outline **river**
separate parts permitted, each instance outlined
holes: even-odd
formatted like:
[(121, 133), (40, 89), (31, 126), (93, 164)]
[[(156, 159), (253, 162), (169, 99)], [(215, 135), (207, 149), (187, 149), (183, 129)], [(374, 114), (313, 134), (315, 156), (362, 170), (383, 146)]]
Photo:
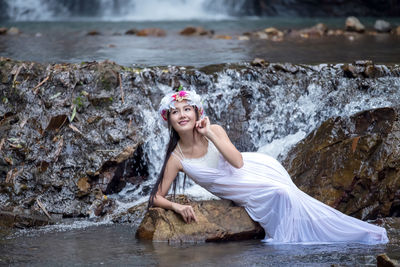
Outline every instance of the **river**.
[[(347, 36), (326, 36), (322, 38), (304, 38), (285, 39), (279, 42), (268, 40), (252, 40), (248, 41), (238, 40), (236, 36), (270, 27), (275, 27), (281, 30), (296, 29), (314, 26), (318, 22), (325, 23), (330, 29), (343, 29), (345, 18), (285, 18), (273, 17), (271, 18), (237, 18), (218, 20), (141, 21), (60, 21), (42, 22), (38, 21), (20, 22), (4, 22), (2, 26), (11, 27), (18, 27), (22, 33), (16, 36), (0, 35), (0, 56), (16, 59), (47, 63), (94, 61), (110, 60), (123, 65), (156, 66), (173, 65), (198, 67), (213, 64), (247, 62), (252, 60), (256, 57), (263, 58), (270, 62), (286, 62), (307, 64), (352, 62), (361, 59), (372, 60), (376, 63), (387, 64), (400, 62), (400, 55), (399, 36), (386, 34), (370, 35), (364, 34), (352, 39)], [(187, 26), (201, 26), (209, 30), (214, 30), (216, 35), (227, 35), (233, 38), (229, 40), (211, 38), (206, 36), (194, 37), (180, 36), (179, 32)], [(150, 27), (156, 27), (166, 30), (166, 37), (141, 37), (124, 34), (131, 28), (142, 29)], [(362, 19), (368, 29), (372, 29), (375, 19), (370, 17)], [(400, 24), (400, 18), (388, 19), (393, 25)], [(98, 31), (101, 35), (87, 36), (88, 31)]]

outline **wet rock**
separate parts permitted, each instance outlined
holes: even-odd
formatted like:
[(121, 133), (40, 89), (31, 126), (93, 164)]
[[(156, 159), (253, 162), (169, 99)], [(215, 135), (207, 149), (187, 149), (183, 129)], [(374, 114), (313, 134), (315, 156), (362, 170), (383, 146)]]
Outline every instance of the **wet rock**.
[(400, 194), (398, 190), (400, 186), (400, 141), (400, 113), (399, 108), (380, 108), (380, 109), (364, 111), (347, 118), (338, 117), (329, 119), (300, 142), (290, 151), (284, 163), (293, 180), (301, 190), (327, 204), (347, 214), (363, 219), (372, 219), (380, 216), (384, 217), (391, 216), (397, 211)]
[(261, 226), (257, 223), (251, 220), (244, 208), (233, 205), (231, 201), (225, 200), (191, 201), (184, 197), (179, 197), (176, 201), (183, 204), (190, 204), (194, 208), (198, 221), (187, 225), (180, 216), (172, 211), (159, 208), (150, 208), (146, 214), (138, 229), (136, 234), (139, 239), (157, 241), (180, 242), (203, 242), (233, 240), (241, 240), (259, 238), (263, 238), (265, 234)]
[(344, 76), (350, 78), (375, 78), (383, 76), (385, 71), (380, 67), (375, 65), (372, 61), (365, 60), (367, 61), (357, 61), (352, 64), (345, 64), (341, 67), (343, 71)]
[(274, 69), (279, 71), (288, 72), (294, 74), (298, 72), (299, 68), (295, 65), (289, 63), (285, 63), (281, 64), (282, 63), (276, 63), (271, 65)]
[(116, 206), (115, 205), (115, 201), (105, 196), (104, 196), (102, 200), (97, 200), (93, 202), (92, 207), (94, 209), (93, 212), (95, 216), (100, 217), (104, 216), (107, 214), (111, 214), (114, 209), (115, 211)]
[[(108, 170), (102, 166), (120, 168), (119, 173), (129, 173), (125, 182), (142, 181), (147, 178), (145, 171), (147, 167), (139, 160), (135, 163), (131, 162), (137, 144), (143, 139), (137, 130), (144, 123), (138, 118), (140, 114), (134, 110), (140, 104), (137, 95), (143, 95), (141, 87), (130, 87), (130, 82), (137, 74), (126, 72), (127, 79), (121, 73), (122, 67), (110, 62), (93, 62), (78, 64), (57, 64), (43, 65), (35, 63), (18, 62), (2, 58), (0, 62), (0, 89), (9, 103), (0, 102), (0, 135), (1, 151), (7, 157), (0, 157), (0, 181), (0, 205), (6, 207), (20, 206), (30, 210), (39, 208), (27, 200), (40, 196), (42, 202), (51, 216), (76, 217), (87, 216), (89, 208), (94, 199), (94, 191), (98, 189), (95, 179), (100, 176), (102, 170)], [(141, 169), (141, 174), (133, 173), (131, 169)], [(129, 103), (122, 101), (121, 93), (126, 93), (123, 99)]]
[(147, 202), (144, 202), (144, 203), (134, 206), (130, 208), (126, 211), (116, 214), (113, 214), (112, 219), (113, 223), (129, 223), (138, 226), (143, 218), (144, 218), (144, 215), (147, 211), (147, 206), (148, 206)]
[(241, 41), (246, 41), (250, 40), (250, 37), (245, 35), (240, 35), (242, 36), (238, 36), (237, 39)]
[(0, 27), (0, 35), (3, 35), (7, 34), (8, 29), (4, 27)]
[(314, 26), (310, 28), (305, 28), (307, 29), (300, 30), (300, 36), (304, 38), (315, 37), (321, 37), (325, 35), (327, 33), (328, 29), (326, 25), (322, 23), (319, 23)]
[(29, 212), (26, 214), (20, 212), (4, 211), (0, 210), (0, 227), (10, 227), (25, 228), (32, 227), (43, 226), (54, 223), (54, 222), (50, 221), (46, 216), (38, 214), (32, 214)]
[(362, 33), (365, 31), (365, 26), (355, 17), (351, 16), (346, 19), (345, 26), (346, 31), (352, 31)]
[(17, 35), (21, 33), (19, 29), (15, 27), (12, 27), (8, 29), (7, 34), (12, 35)]
[(178, 34), (186, 36), (200, 36), (209, 35), (209, 36), (214, 34), (214, 31), (212, 30), (206, 30), (205, 28), (201, 27), (196, 27), (190, 26), (185, 28)]
[(390, 32), (391, 30), (391, 26), (389, 22), (382, 20), (376, 20), (375, 24), (374, 25), (374, 29), (378, 31), (379, 32)]
[(231, 40), (232, 38), (232, 36), (228, 35), (216, 35), (212, 38), (216, 39)]
[(79, 190), (79, 197), (83, 196), (89, 193), (90, 191), (91, 186), (89, 182), (90, 181), (88, 177), (82, 177), (77, 181), (77, 185)]
[(400, 26), (397, 26), (394, 32), (396, 35), (400, 35)]
[(88, 36), (93, 36), (100, 35), (102, 34), (98, 31), (96, 30), (92, 30), (87, 33)]
[(270, 27), (265, 29), (264, 28), (264, 32), (269, 36), (274, 36), (283, 37), (283, 32), (279, 30), (274, 27)]
[(400, 266), (398, 262), (389, 258), (386, 254), (379, 254), (381, 255), (377, 255), (376, 260), (377, 258), (377, 267), (393, 267)]
[(263, 59), (259, 58), (255, 58), (251, 63), (252, 66), (264, 67), (269, 65), (269, 62), (268, 62)]
[(141, 37), (150, 36), (161, 37), (166, 36), (166, 32), (162, 29), (158, 28), (148, 28), (140, 30), (135, 34), (138, 36), (143, 36)]
[(124, 33), (127, 35), (133, 35), (137, 34), (138, 30), (134, 28), (128, 30)]

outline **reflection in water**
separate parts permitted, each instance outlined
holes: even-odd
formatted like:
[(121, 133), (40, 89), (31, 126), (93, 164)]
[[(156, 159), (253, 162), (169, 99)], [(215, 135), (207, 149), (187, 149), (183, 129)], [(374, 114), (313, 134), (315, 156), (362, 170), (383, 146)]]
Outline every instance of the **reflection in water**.
[[(241, 41), (234, 38), (238, 35), (272, 26), (276, 26), (281, 29), (287, 27), (294, 28), (311, 26), (316, 22), (304, 19), (294, 20), (283, 21), (278, 19), (272, 20), (255, 19), (253, 20), (157, 22), (54, 22), (49, 24), (38, 22), (14, 24), (20, 27), (23, 33), (17, 36), (0, 35), (0, 56), (22, 60), (42, 62), (68, 62), (79, 63), (83, 61), (99, 61), (108, 59), (123, 65), (137, 64), (154, 66), (167, 65), (194, 66), (198, 67), (212, 64), (227, 63), (235, 63), (252, 60), (256, 57), (260, 57), (272, 62), (285, 62), (311, 64), (318, 63), (335, 63), (350, 62), (360, 59), (368, 59), (373, 60), (377, 63), (400, 63), (400, 37), (387, 34), (379, 34), (375, 36), (364, 34), (350, 40), (348, 36), (327, 36), (323, 38), (309, 39), (296, 38), (295, 40), (286, 39), (280, 43), (266, 40)], [(232, 36), (232, 40), (211, 39), (207, 37), (187, 37), (179, 35), (179, 31), (189, 25), (202, 26), (206, 28), (215, 30), (216, 34), (228, 34)], [(140, 37), (124, 34), (126, 30), (134, 28), (139, 29), (157, 26), (166, 30), (168, 36), (162, 37)], [(334, 21), (332, 28), (343, 28), (343, 21)], [(91, 36), (86, 35), (89, 30), (97, 30), (101, 35)], [(15, 26), (11, 24), (6, 26)]]
[(298, 245), (277, 245), (265, 244), (257, 240), (234, 242), (187, 244), (154, 243), (135, 239), (136, 228), (126, 225), (103, 225), (65, 231), (56, 230), (48, 226), (47, 231), (39, 230), (31, 230), (4, 235), (0, 240), (0, 264), (34, 265), (118, 265), (143, 266), (147, 265), (174, 266), (188, 265), (193, 266), (213, 266), (224, 265), (237, 266), (272, 265), (287, 266), (294, 265), (317, 266), (334, 264), (345, 265), (376, 265), (375, 256), (384, 252), (394, 259), (400, 258), (399, 246), (394, 244), (374, 246), (355, 244)]

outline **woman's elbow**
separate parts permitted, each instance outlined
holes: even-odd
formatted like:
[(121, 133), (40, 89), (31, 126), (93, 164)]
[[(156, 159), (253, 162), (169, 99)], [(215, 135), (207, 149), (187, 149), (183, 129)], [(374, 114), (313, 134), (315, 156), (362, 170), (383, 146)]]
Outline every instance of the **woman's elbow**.
[(233, 166), (238, 169), (242, 168), (244, 164), (242, 154), (241, 156), (241, 153), (239, 158), (235, 164)]

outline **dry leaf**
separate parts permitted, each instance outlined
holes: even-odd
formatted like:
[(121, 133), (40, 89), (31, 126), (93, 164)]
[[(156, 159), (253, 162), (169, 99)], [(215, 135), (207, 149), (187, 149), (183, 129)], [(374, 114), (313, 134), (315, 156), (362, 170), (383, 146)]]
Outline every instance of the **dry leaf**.
[(360, 138), (360, 136), (358, 136), (354, 138), (352, 142), (352, 151), (354, 154), (359, 140)]

